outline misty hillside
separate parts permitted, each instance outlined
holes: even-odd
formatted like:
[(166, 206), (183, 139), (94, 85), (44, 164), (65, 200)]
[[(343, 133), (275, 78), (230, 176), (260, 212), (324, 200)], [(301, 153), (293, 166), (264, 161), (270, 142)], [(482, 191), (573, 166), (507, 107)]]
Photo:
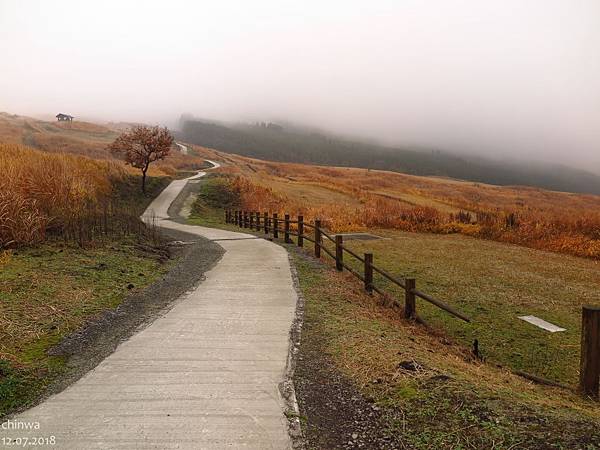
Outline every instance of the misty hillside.
[(458, 155), (439, 151), (414, 150), (386, 147), (373, 144), (349, 141), (319, 133), (292, 128), (285, 128), (275, 124), (229, 126), (196, 120), (183, 120), (179, 137), (188, 142), (242, 155), (275, 161), (309, 163), (323, 165), (360, 167), (389, 170), (416, 175), (441, 176), (499, 185), (518, 185), (535, 186), (560, 191), (600, 194), (600, 177), (588, 172), (558, 165), (508, 162), (499, 162), (473, 156)]

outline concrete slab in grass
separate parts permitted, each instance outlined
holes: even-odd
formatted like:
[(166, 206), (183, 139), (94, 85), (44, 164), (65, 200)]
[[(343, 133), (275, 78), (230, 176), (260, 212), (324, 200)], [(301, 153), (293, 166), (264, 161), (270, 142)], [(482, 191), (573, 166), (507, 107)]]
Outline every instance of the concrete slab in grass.
[(534, 325), (551, 333), (565, 331), (566, 329), (560, 327), (535, 316), (531, 315), (526, 316), (519, 316), (518, 318)]

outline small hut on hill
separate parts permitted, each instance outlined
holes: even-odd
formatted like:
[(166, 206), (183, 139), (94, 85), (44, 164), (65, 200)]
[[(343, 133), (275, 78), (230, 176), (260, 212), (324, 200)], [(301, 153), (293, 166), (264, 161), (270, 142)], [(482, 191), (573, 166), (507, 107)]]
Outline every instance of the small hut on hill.
[(61, 113), (60, 113), (56, 115), (57, 120), (60, 121), (67, 121), (72, 122), (74, 118), (73, 116), (67, 114)]

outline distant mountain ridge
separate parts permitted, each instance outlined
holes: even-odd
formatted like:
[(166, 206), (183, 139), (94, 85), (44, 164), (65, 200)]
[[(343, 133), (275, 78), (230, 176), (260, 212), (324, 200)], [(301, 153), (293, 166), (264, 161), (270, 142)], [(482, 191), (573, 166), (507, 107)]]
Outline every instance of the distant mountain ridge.
[(306, 163), (321, 165), (346, 166), (388, 170), (423, 176), (442, 176), (471, 181), (499, 185), (522, 185), (560, 191), (600, 195), (600, 177), (589, 172), (560, 165), (536, 163), (499, 162), (475, 156), (460, 155), (434, 150), (417, 150), (388, 147), (370, 143), (347, 140), (322, 133), (268, 123), (259, 123), (255, 125), (231, 125), (183, 117), (180, 123), (181, 129), (177, 134), (180, 139), (195, 144), (241, 155), (274, 161)]

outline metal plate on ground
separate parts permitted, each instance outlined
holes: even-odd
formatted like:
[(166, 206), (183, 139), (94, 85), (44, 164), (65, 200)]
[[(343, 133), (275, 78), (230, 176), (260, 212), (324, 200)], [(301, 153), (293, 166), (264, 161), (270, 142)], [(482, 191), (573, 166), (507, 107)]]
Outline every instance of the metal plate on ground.
[(553, 333), (567, 330), (544, 320), (535, 316), (529, 315), (527, 316), (519, 316), (518, 318), (534, 325), (545, 330)]
[(383, 239), (382, 237), (368, 233), (338, 233), (338, 235), (342, 236), (344, 240), (374, 240)]

